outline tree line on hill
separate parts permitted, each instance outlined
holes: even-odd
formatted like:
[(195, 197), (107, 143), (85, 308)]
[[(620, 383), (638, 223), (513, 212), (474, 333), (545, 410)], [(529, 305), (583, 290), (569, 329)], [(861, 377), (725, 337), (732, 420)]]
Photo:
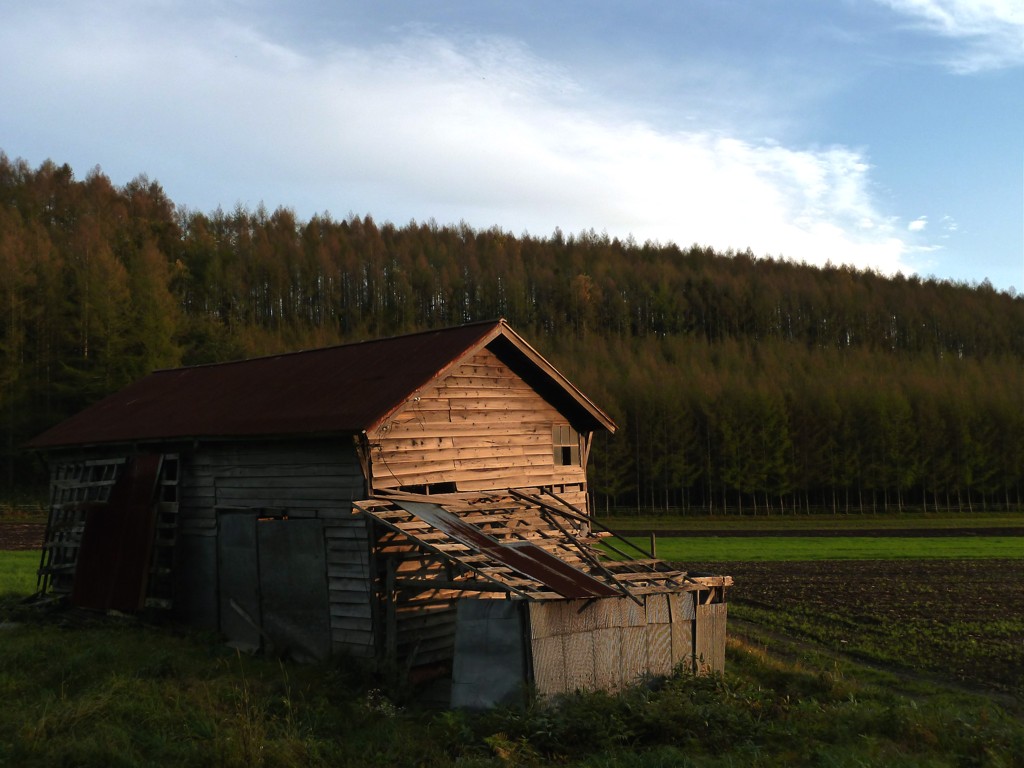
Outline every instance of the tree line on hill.
[(142, 176), (118, 188), (97, 168), (78, 181), (68, 166), (45, 162), (36, 169), (0, 153), (0, 456), (6, 492), (42, 484), (40, 460), (20, 450), (23, 442), (62, 418), (156, 368), (226, 360), (504, 317), (617, 420), (619, 432), (596, 437), (590, 471), (596, 506), (766, 513), (773, 511), (1020, 508), (1024, 450), (1024, 298), (992, 288), (829, 265), (822, 268), (734, 252), (612, 238), (592, 231), (543, 237), (429, 222), (396, 225), (354, 215), (338, 220), (325, 213), (300, 222), (288, 208), (199, 212), (175, 206), (158, 184)]

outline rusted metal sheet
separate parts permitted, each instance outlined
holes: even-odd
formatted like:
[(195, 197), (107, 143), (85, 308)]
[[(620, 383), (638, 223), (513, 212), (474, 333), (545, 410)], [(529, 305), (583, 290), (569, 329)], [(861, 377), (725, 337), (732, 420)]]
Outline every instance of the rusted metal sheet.
[(575, 568), (537, 546), (525, 541), (506, 544), (500, 542), (436, 504), (404, 501), (395, 501), (398, 506), (459, 542), (489, 556), (528, 577), (534, 579), (558, 594), (568, 598), (585, 598), (611, 596), (621, 594), (618, 590)]
[(141, 607), (144, 599), (153, 541), (155, 518), (154, 496), (162, 458), (156, 454), (133, 457), (112, 488), (109, 503), (96, 505), (88, 509), (76, 569), (72, 598), (74, 604), (83, 607), (135, 611)]
[(323, 521), (315, 518), (296, 518), (277, 520), (259, 520), (261, 510), (219, 510), (219, 569), (220, 630), (238, 647), (249, 650), (261, 649), (301, 661), (322, 661), (329, 657), (331, 651), (330, 614)]
[(511, 704), (522, 700), (527, 673), (527, 650), (524, 632), (524, 604), (520, 601), (483, 599), (462, 599), (457, 602), (457, 611), (450, 705), (454, 708), (484, 708), (502, 704)]
[(256, 529), (258, 510), (218, 510), (217, 566), (219, 613), (219, 628), (229, 640), (237, 646), (246, 650), (260, 649), (262, 642), (261, 629), (262, 623), (257, 533)]
[(331, 655), (330, 614), (323, 521), (319, 519), (293, 519), (260, 521), (257, 525), (263, 628), (278, 654), (287, 651), (289, 657), (301, 661), (324, 661)]

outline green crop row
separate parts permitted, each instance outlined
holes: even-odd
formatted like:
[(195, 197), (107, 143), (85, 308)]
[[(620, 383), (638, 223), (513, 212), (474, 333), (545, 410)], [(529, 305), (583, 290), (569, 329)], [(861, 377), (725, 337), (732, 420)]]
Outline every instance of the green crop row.
[(711, 515), (702, 513), (688, 514), (635, 515), (619, 514), (612, 516), (598, 515), (598, 523), (616, 531), (627, 533), (632, 530), (699, 531), (709, 530), (736, 531), (806, 530), (851, 531), (896, 529), (941, 530), (992, 528), (1024, 528), (1024, 513), (1011, 511), (980, 511), (971, 513), (927, 512), (912, 512), (873, 514), (791, 514), (756, 515), (719, 514)]
[[(689, 561), (763, 561), (949, 559), (1015, 558), (1024, 557), (1024, 537), (958, 537), (954, 536), (920, 537), (809, 536), (804, 537), (763, 536), (657, 537), (656, 554), (660, 559), (685, 563)], [(635, 537), (628, 540), (638, 547), (649, 549), (651, 539)]]

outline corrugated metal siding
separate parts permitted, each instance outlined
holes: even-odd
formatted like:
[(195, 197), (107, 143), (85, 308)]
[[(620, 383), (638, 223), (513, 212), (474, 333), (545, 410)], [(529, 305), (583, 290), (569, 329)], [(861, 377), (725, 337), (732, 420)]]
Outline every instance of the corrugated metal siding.
[(534, 682), (539, 695), (551, 695), (597, 689), (613, 691), (635, 683), (646, 676), (668, 675), (678, 667), (692, 668), (694, 653), (694, 620), (709, 619), (713, 626), (705, 632), (707, 646), (701, 646), (709, 661), (700, 671), (720, 671), (724, 666), (724, 606), (700, 606), (712, 610), (695, 614), (693, 592), (645, 595), (641, 606), (626, 598), (603, 598), (592, 602), (577, 600), (532, 602), (528, 605)]

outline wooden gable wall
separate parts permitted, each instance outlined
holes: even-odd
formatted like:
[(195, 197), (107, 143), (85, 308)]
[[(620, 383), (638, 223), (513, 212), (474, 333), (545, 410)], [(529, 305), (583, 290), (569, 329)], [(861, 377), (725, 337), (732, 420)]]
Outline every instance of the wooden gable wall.
[(556, 465), (553, 450), (552, 427), (569, 424), (566, 418), (486, 347), (461, 362), (446, 375), (427, 385), (375, 433), (368, 435), (373, 489), (386, 489), (427, 487), (427, 492), (477, 491), (550, 485), (582, 509), (586, 505), (585, 467), (589, 434), (580, 436), (579, 462), (573, 465)]

